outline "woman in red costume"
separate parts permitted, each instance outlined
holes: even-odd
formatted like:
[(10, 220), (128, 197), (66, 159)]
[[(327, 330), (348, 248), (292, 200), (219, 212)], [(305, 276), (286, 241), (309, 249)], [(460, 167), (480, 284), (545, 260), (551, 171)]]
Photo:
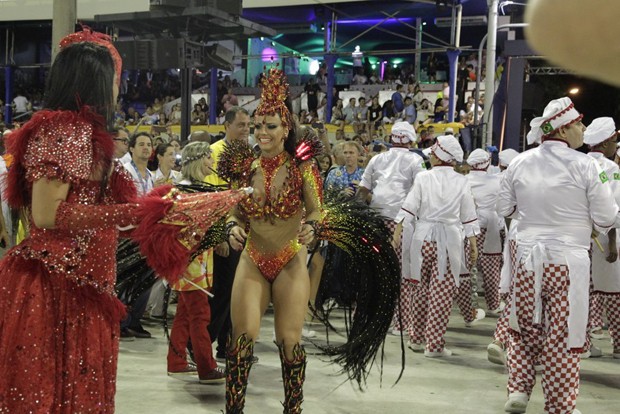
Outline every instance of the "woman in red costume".
[(288, 85), (283, 72), (273, 68), (261, 83), (262, 95), (255, 117), (255, 136), (261, 151), (260, 157), (248, 161), (249, 168), (239, 184), (255, 188), (252, 197), (243, 201), (227, 220), (228, 241), (235, 250), (243, 250), (237, 269), (232, 292), (231, 313), (233, 332), (227, 355), (227, 413), (243, 413), (245, 391), (251, 366), (254, 340), (258, 337), (261, 318), (269, 302), (274, 304), (276, 342), (280, 351), (285, 394), (284, 413), (300, 413), (303, 397), (302, 388), (305, 376), (306, 354), (300, 343), (310, 290), (308, 271), (306, 266), (307, 252), (306, 245), (314, 239), (314, 224), (321, 218), (322, 186), (318, 170), (312, 161), (303, 161), (295, 156), (296, 139), (295, 128), (288, 105)]
[(14, 163), (8, 174), (7, 199), (12, 208), (29, 208), (30, 236), (9, 252), (0, 265), (0, 412), (66, 413), (113, 412), (120, 318), (124, 312), (114, 293), (116, 244), (119, 233), (117, 227), (132, 225), (134, 204), (126, 204), (135, 194), (135, 188), (121, 167), (113, 167), (114, 143), (107, 129), (117, 95), (121, 64), (118, 53), (102, 35), (85, 31), (66, 37), (50, 71), (46, 93), (46, 109), (36, 113), (31, 121), (9, 137), (8, 150), (14, 157)]
[[(125, 311), (114, 292), (116, 273), (116, 249), (119, 231), (138, 225), (132, 234), (152, 267), (173, 282), (180, 276), (200, 238), (218, 216), (223, 216), (229, 207), (244, 196), (241, 191), (204, 195), (181, 196), (161, 186), (162, 192), (131, 203), (136, 193), (133, 182), (120, 165), (113, 165), (114, 144), (110, 130), (121, 72), (121, 58), (106, 36), (86, 29), (66, 37), (50, 71), (46, 93), (46, 109), (36, 113), (29, 122), (9, 137), (8, 150), (14, 161), (8, 173), (6, 198), (12, 208), (29, 210), (30, 236), (8, 252), (0, 265), (0, 413), (113, 413), (120, 323)], [(162, 241), (166, 242), (174, 260), (159, 251)]]

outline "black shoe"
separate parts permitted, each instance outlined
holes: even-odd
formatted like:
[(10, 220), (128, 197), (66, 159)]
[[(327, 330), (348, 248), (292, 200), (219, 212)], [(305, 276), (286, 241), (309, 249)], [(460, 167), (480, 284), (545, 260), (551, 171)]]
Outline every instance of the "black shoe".
[(135, 339), (136, 335), (127, 328), (122, 328), (120, 332), (120, 341), (127, 342), (136, 340)]
[(220, 351), (216, 352), (216, 359), (219, 360), (225, 361), (226, 360), (226, 356), (225, 352), (218, 352)]
[(152, 337), (151, 333), (146, 330), (141, 326), (138, 327), (128, 328), (128, 331), (133, 334), (136, 338), (150, 338)]

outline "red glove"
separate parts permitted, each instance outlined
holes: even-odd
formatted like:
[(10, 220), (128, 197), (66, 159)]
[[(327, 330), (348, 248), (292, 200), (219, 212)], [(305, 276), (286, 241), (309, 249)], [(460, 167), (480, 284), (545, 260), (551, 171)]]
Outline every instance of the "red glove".
[(106, 229), (120, 227), (125, 227), (138, 224), (137, 219), (136, 212), (138, 205), (128, 203), (124, 204), (102, 205), (90, 205), (74, 203), (68, 203), (64, 201), (60, 203), (56, 212), (55, 222), (57, 229), (68, 230), (77, 230)]

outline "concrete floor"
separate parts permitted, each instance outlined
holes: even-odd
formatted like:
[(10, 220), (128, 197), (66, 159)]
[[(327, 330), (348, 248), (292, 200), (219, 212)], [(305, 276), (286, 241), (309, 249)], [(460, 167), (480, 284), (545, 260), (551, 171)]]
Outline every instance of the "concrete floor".
[[(406, 349), (406, 366), (403, 378), (394, 386), (400, 366), (400, 338), (389, 336), (385, 345), (386, 354), (382, 386), (377, 368), (369, 378), (367, 390), (363, 394), (337, 374), (337, 368), (315, 355), (309, 355), (305, 388), (304, 413), (313, 414), (377, 414), (424, 413), (435, 414), (490, 414), (502, 413), (506, 395), (506, 374), (502, 367), (489, 363), (486, 358), (486, 347), (492, 335), (496, 319), (489, 317), (473, 328), (466, 328), (461, 317), (454, 311), (446, 337), (447, 345), (455, 354), (450, 358), (430, 359)], [(144, 326), (154, 334), (152, 339), (138, 339), (133, 342), (121, 342), (116, 401), (117, 413), (121, 414), (158, 412), (167, 414), (188, 413), (220, 413), (225, 404), (224, 385), (200, 385), (195, 377), (168, 377), (166, 373), (167, 342), (160, 325), (154, 322)], [(245, 414), (282, 413), (280, 402), (283, 398), (280, 364), (276, 346), (271, 342), (273, 315), (268, 313), (263, 320), (260, 342), (256, 344), (255, 353), (261, 359), (252, 369), (246, 404)], [(582, 361), (580, 397), (577, 406), (583, 413), (620, 413), (620, 360), (611, 359), (611, 344), (607, 339), (594, 342), (605, 353), (602, 358)], [(528, 413), (541, 413), (543, 405), (542, 390), (538, 384), (529, 405)], [(314, 354), (315, 348), (307, 343), (306, 348), (309, 354)], [(335, 315), (336, 325), (341, 325), (341, 315)], [(319, 336), (323, 335), (320, 326), (316, 326)]]

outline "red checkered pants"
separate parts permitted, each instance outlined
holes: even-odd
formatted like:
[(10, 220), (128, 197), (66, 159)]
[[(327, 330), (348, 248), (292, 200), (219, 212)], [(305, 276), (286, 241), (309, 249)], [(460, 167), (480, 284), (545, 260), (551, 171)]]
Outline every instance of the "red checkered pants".
[[(472, 294), (472, 286), (471, 275), (468, 273), (464, 273), (460, 275), (460, 281), (459, 286), (456, 290), (454, 300), (459, 308), (460, 312), (466, 323), (473, 321), (475, 317), (475, 309), (473, 305)], [(464, 240), (465, 261), (468, 265), (470, 262), (470, 247), (468, 239)]]
[(535, 382), (535, 371), (534, 366), (537, 356), (544, 369), (542, 376), (542, 384), (545, 401), (545, 412), (556, 414), (572, 413), (575, 407), (579, 384), (579, 352), (568, 349), (568, 290), (570, 282), (566, 265), (547, 264), (544, 268), (542, 284), (543, 320), (543, 336), (540, 335), (541, 326), (533, 325), (534, 303), (534, 275), (524, 269), (522, 265), (518, 266), (513, 293), (516, 298), (516, 315), (520, 328), (520, 333), (510, 329), (510, 344), (507, 355), (509, 376), (508, 385), (508, 393), (523, 392), (530, 395)]
[(612, 341), (614, 348), (620, 348), (620, 293), (611, 293), (609, 294), (600, 294), (604, 297), (606, 305), (606, 312), (608, 323), (609, 331)]
[(449, 271), (443, 276), (443, 280), (438, 279), (437, 246), (435, 242), (425, 241), (422, 247), (422, 257), (421, 280), (416, 286), (413, 302), (414, 317), (409, 333), (412, 342), (419, 343), (426, 341), (426, 350), (432, 352), (442, 351), (444, 347), (444, 337), (449, 319), (454, 293), (456, 289), (453, 274)]
[(480, 252), (478, 262), (478, 268), (481, 275), (485, 292), (485, 299), (489, 310), (493, 310), (498, 309), (500, 304), (499, 289), (500, 275), (502, 263), (502, 254), (486, 254), (482, 253), (484, 243), (486, 236), (487, 228), (481, 228), (481, 233), (476, 236), (478, 251)]
[[(502, 299), (507, 305), (505, 309), (498, 319), (494, 334), (494, 339), (500, 342), (506, 346), (509, 344), (509, 320), (510, 308), (509, 304), (511, 303), (512, 293), (513, 289), (511, 284), (510, 292), (502, 295)], [(513, 279), (513, 284), (516, 276), (516, 258), (517, 248), (515, 240), (509, 240), (508, 243), (509, 252), (511, 259), (512, 269), (510, 269)]]
[[(411, 308), (411, 282), (402, 278), (401, 283), (400, 296), (399, 303), (393, 317), (392, 324), (395, 330), (401, 331), (402, 330), (406, 330), (410, 324), (411, 315), (407, 310)], [(399, 262), (402, 268), (402, 234), (395, 249)], [(392, 234), (393, 235), (397, 227), (397, 223), (390, 219), (385, 219), (384, 222)]]

